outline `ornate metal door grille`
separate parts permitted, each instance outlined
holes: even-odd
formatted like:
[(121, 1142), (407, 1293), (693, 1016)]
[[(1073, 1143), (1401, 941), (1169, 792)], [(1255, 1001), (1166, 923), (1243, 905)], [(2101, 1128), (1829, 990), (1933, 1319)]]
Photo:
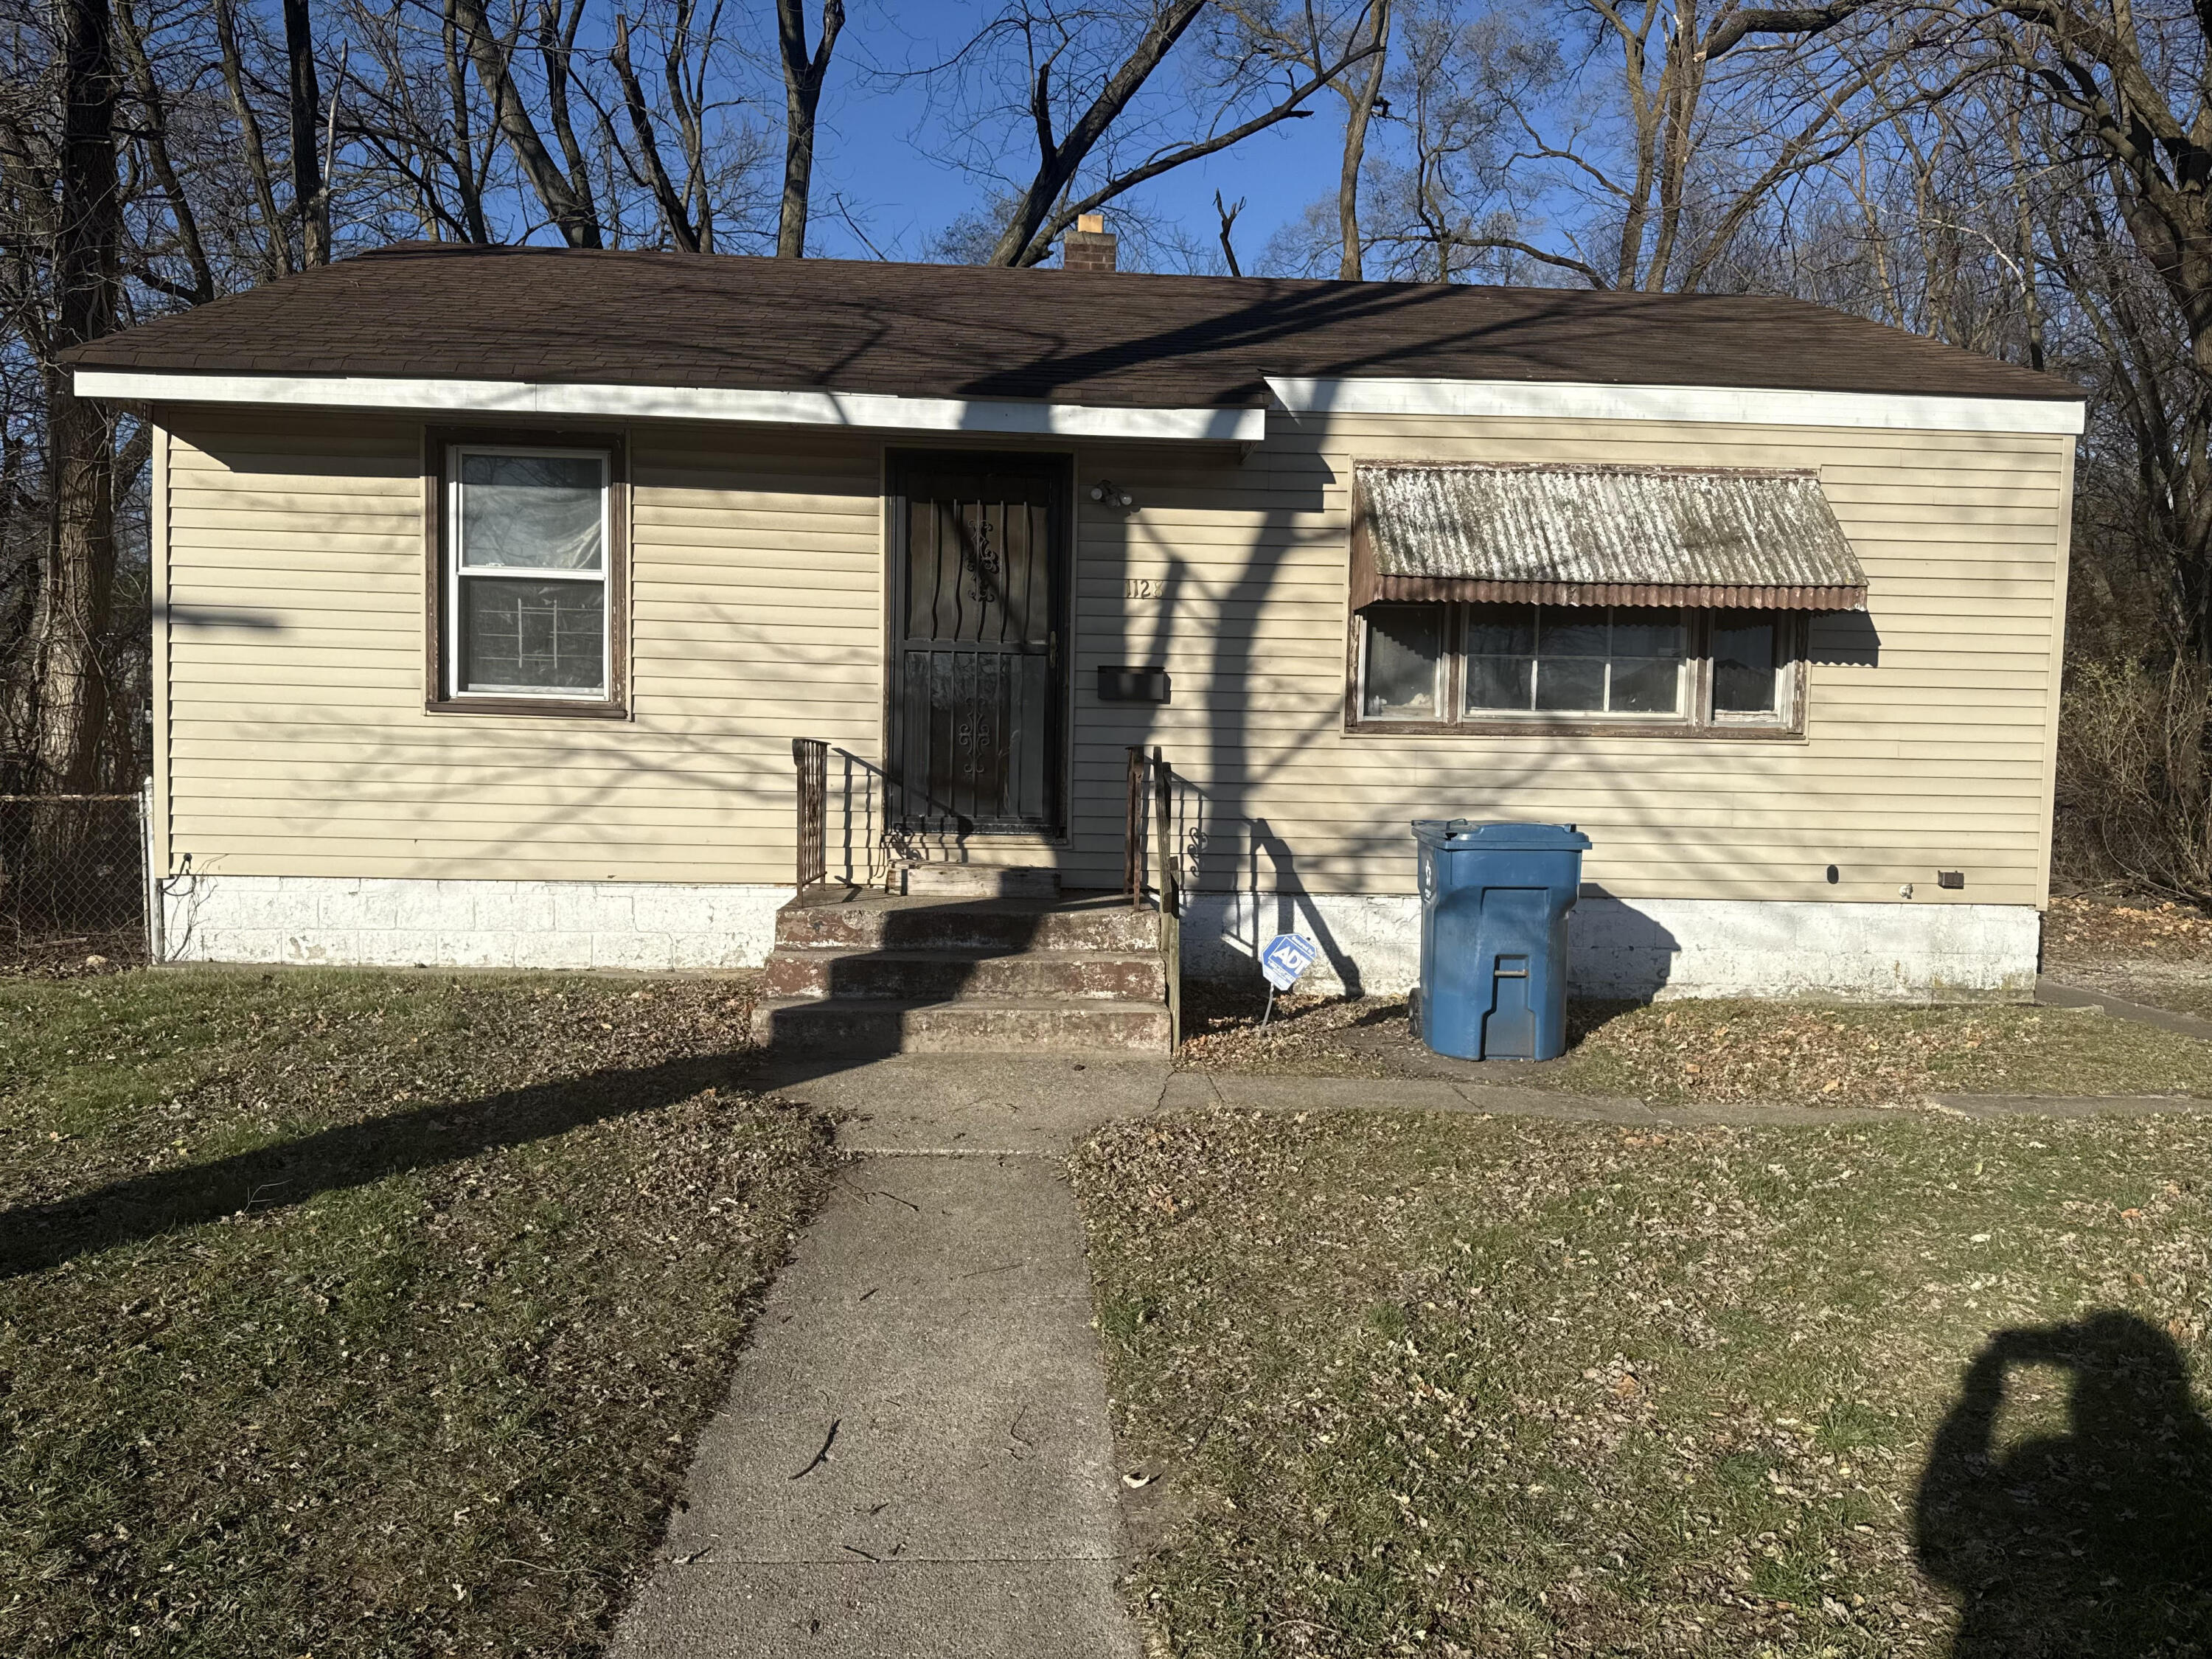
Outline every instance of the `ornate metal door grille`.
[(1069, 474), (1066, 459), (975, 453), (896, 457), (891, 482), (895, 595), (890, 759), (904, 800), (897, 827), (921, 833), (1058, 832), (1064, 823), (1060, 643), (1065, 635)]

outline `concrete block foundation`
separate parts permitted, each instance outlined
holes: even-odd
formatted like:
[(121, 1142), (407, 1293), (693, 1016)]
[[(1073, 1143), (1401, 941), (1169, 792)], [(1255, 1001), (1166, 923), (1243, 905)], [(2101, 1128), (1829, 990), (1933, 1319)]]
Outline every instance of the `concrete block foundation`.
[[(189, 875), (166, 883), (167, 954), (171, 961), (671, 971), (758, 967), (768, 960), (788, 886)], [(1918, 902), (1875, 903), (1646, 899), (1589, 894), (1571, 916), (1571, 987), (1577, 996), (1634, 998), (1761, 996), (1898, 1003), (2030, 1000), (2038, 970), (2041, 918), (2034, 907)], [(1231, 983), (1256, 981), (1255, 951), (1278, 932), (1303, 931), (1322, 947), (1322, 960), (1306, 981), (1313, 989), (1401, 994), (1419, 978), (1419, 902), (1414, 895), (1320, 895), (1189, 894), (1182, 938), (1186, 976)]]
[[(1601, 894), (1583, 896), (1570, 918), (1570, 988), (1576, 996), (1611, 998), (1768, 997), (1903, 1003), (2032, 1000), (2039, 963), (2041, 915), (2034, 907), (1936, 902), (1853, 903), (1622, 898)], [(1256, 980), (1255, 951), (1278, 933), (1297, 931), (1316, 940), (1322, 957), (1307, 981), (1314, 988), (1401, 994), (1419, 980), (1420, 903), (1417, 896), (1191, 895), (1182, 932), (1186, 975), (1231, 982)]]

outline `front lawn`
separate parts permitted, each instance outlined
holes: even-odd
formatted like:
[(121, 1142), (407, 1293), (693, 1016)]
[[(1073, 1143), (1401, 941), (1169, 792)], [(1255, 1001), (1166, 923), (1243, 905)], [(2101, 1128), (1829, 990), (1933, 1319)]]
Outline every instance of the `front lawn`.
[(1262, 1030), (1259, 999), (1204, 992), (1192, 997), (1182, 1064), (1204, 1071), (1386, 1078), (1446, 1070), (1468, 1080), (1518, 1084), (1589, 1094), (1638, 1097), (1655, 1104), (1766, 1102), (1802, 1104), (1919, 1104), (1936, 1094), (2212, 1095), (2212, 1043), (2097, 1013), (2014, 1005), (1941, 1006), (1827, 1006), (1784, 1002), (1686, 999), (1646, 1005), (1582, 1003), (1570, 1005), (1567, 1054), (1553, 1062), (1440, 1066), (1409, 1031), (1405, 999), (1296, 998), (1279, 1002), (1275, 1017)]
[(804, 1110), (734, 1087), (750, 997), (743, 981), (204, 969), (0, 987), (0, 1651), (12, 1656), (556, 1654), (590, 1652), (659, 1533), (696, 1428), (718, 1401), (753, 1304), (815, 1198), (830, 1157), (825, 1126)]
[(1176, 1655), (1714, 1656), (2117, 1659), (2205, 1652), (2212, 1609), (2212, 1430), (2205, 1423), (2207, 1295), (2212, 1292), (2211, 1121), (2185, 1117), (1960, 1121), (1914, 1115), (1874, 1125), (1669, 1132), (1418, 1113), (1250, 1115), (1217, 1111), (1109, 1126), (1075, 1160), (1124, 1459), (1171, 1493), (1165, 1541), (1141, 1566), (1134, 1591), (1162, 1651)]

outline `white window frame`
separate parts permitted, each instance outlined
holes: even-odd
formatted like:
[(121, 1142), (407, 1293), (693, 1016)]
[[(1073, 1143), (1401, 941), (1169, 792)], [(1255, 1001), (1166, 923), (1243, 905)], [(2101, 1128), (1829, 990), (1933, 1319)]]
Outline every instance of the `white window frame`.
[[(453, 701), (530, 699), (550, 702), (597, 702), (611, 698), (614, 615), (611, 567), (616, 556), (611, 532), (613, 457), (609, 450), (590, 446), (568, 447), (459, 442), (447, 445), (446, 459), (446, 543), (442, 575), (446, 695)], [(531, 688), (470, 690), (463, 684), (460, 585), (465, 568), (462, 462), (470, 455), (567, 459), (589, 456), (599, 463), (600, 565), (597, 570), (570, 570), (544, 567), (477, 567), (469, 574), (480, 577), (589, 581), (598, 583), (602, 592), (601, 673), (596, 687)]]

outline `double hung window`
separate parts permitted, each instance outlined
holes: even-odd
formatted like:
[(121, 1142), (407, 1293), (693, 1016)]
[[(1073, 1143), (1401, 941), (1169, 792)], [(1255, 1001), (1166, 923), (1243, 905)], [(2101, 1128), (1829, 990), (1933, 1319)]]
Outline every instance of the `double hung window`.
[(619, 532), (617, 512), (618, 455), (608, 448), (459, 441), (443, 448), (438, 631), (440, 706), (605, 712), (618, 703)]
[(1354, 620), (1355, 726), (1389, 730), (1507, 730), (1533, 725), (1623, 728), (1795, 730), (1798, 724), (1796, 620), (1790, 612), (1620, 606), (1385, 602), (1368, 606)]

